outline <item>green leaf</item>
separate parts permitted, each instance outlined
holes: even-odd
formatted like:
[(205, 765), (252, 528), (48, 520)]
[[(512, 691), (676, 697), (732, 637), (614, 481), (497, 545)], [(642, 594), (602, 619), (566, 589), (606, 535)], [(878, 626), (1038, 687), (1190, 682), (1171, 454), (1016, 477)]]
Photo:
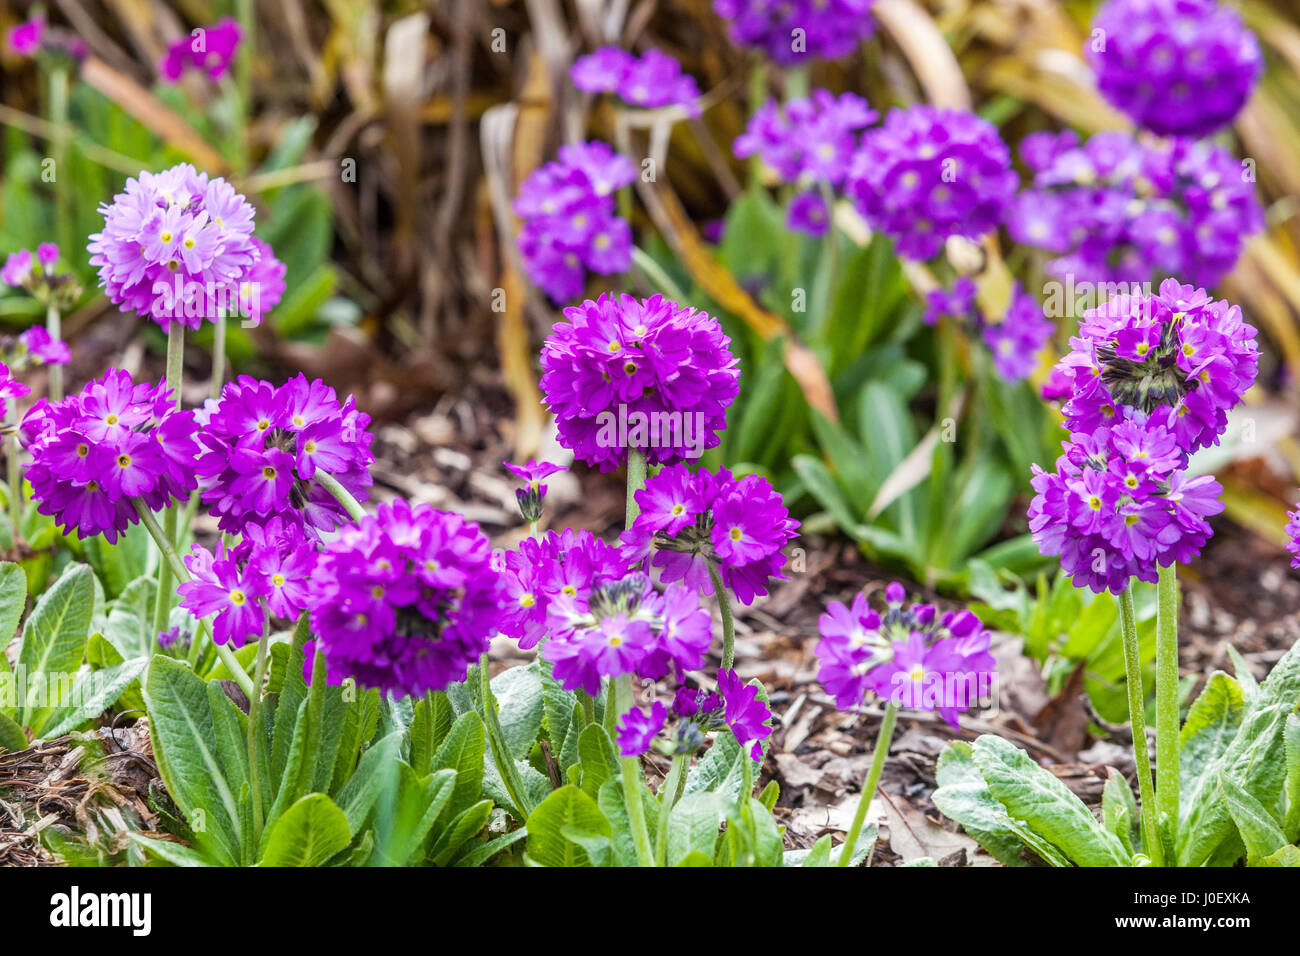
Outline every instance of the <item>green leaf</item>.
[(512, 667), (497, 675), (491, 682), (492, 692), (497, 701), (499, 721), (506, 745), (515, 758), (526, 757), (536, 742), (541, 731), (543, 715), (543, 684), (536, 662), (526, 666)]
[(131, 583), (143, 577), (152, 577), (157, 573), (158, 553), (143, 524), (131, 525), (113, 545), (100, 535), (85, 539), (84, 548), (86, 559), (104, 585), (108, 596), (114, 598), (122, 594)]
[(1282, 847), (1274, 853), (1260, 861), (1259, 865), (1269, 867), (1300, 867), (1300, 847), (1293, 845), (1288, 845)]
[(1069, 860), (1049, 841), (1039, 836), (1018, 820), (1014, 820), (1003, 805), (995, 799), (974, 761), (972, 747), (963, 741), (954, 741), (945, 748), (938, 761), (936, 776), (939, 785), (932, 797), (936, 807), (949, 818), (957, 822), (993, 856), (1007, 866), (1027, 866), (1025, 854), (1030, 849), (1046, 862), (1055, 866), (1070, 866)]
[(94, 671), (84, 670), (77, 675), (70, 692), (71, 699), (78, 702), (75, 706), (62, 706), (42, 711), (40, 721), (32, 726), (33, 733), (46, 738), (54, 738), (71, 731), (88, 721), (95, 719), (115, 704), (120, 696), (144, 673), (149, 661), (148, 657), (137, 657), (113, 666)]
[(538, 805), (527, 819), (526, 851), (530, 860), (537, 865), (557, 867), (590, 866), (588, 852), (565, 832), (591, 834), (609, 838), (612, 834), (610, 823), (592, 798), (578, 787), (566, 786), (555, 791)]
[(28, 594), (26, 574), (20, 565), (4, 561), (0, 566), (0, 657), (4, 657), (4, 652), (15, 635), (18, 623), (25, 609)]
[(971, 754), (991, 793), (1007, 810), (1010, 816), (1024, 821), (1028, 827), (1051, 842), (1079, 866), (1125, 866), (1130, 861), (1118, 839), (1099, 825), (1085, 805), (1056, 777), (1036, 763), (1028, 754), (1001, 738), (984, 734), (976, 740)]
[(1135, 799), (1124, 775), (1114, 768), (1110, 768), (1103, 792), (1103, 825), (1120, 840), (1126, 852), (1132, 855), (1135, 851), (1138, 836), (1134, 827), (1139, 819)]
[(703, 791), (684, 795), (672, 809), (667, 822), (666, 865), (677, 866), (692, 852), (699, 852), (711, 861), (714, 856), (720, 828), (726, 818), (732, 802), (718, 793)]
[(772, 817), (761, 803), (751, 797), (742, 802), (738, 813), (733, 813), (728, 819), (727, 828), (724, 838), (725, 863), (730, 866), (757, 867), (773, 867), (782, 865), (783, 851), (781, 833)]
[(140, 656), (151, 656), (155, 648), (156, 636), (153, 630), (153, 609), (157, 588), (157, 580), (151, 577), (141, 577), (132, 581), (123, 588), (112, 605), (103, 628), (103, 636), (123, 659)]
[(815, 842), (811, 848), (800, 850), (787, 850), (783, 857), (783, 866), (796, 867), (829, 867), (831, 863), (831, 852), (833, 841), (830, 834), (825, 834)]
[(429, 853), (430, 862), (438, 866), (445, 866), (464, 845), (482, 830), (489, 820), (493, 806), (492, 801), (484, 799), (472, 805), (450, 821), (437, 837)]
[[(19, 655), (19, 663), (24, 667), (30, 681), (39, 676), (47, 682), (53, 677), (58, 683), (78, 670), (82, 661), (94, 605), (93, 573), (88, 566), (75, 564), (70, 566), (53, 586), (38, 601), (25, 625)], [(44, 721), (44, 717), (38, 716), (44, 708), (23, 707), (21, 722), (31, 727)]]
[(445, 694), (438, 692), (429, 692), (416, 705), (410, 730), (410, 741), (411, 765), (418, 775), (426, 775), (433, 767), (434, 755), (451, 727), (453, 717), (451, 705)]
[(239, 817), (237, 800), (224, 775), (220, 758), (214, 746), (215, 729), (204, 681), (193, 674), (185, 664), (160, 654), (151, 660), (144, 688), (154, 752), (162, 779), (170, 796), (182, 812), (201, 849), (223, 865), (234, 865), (242, 842), (237, 830)]
[(350, 831), (347, 819), (342, 810), (325, 794), (313, 793), (298, 800), (283, 813), (271, 829), (260, 865), (279, 867), (317, 867), (347, 847), (350, 840)]
[(494, 856), (515, 843), (525, 839), (527, 835), (527, 830), (521, 827), (494, 839), (476, 848), (457, 860), (454, 865), (458, 867), (480, 867)]
[(1284, 744), (1287, 773), (1286, 783), (1287, 811), (1283, 829), (1289, 841), (1295, 842), (1300, 835), (1300, 715), (1288, 714), (1284, 730)]
[(1286, 845), (1287, 841), (1281, 829), (1265, 807), (1227, 774), (1220, 772), (1218, 779), (1218, 785), (1229, 812), (1246, 848), (1248, 864), (1254, 867)]
[(177, 867), (203, 867), (212, 865), (211, 861), (199, 850), (180, 843), (148, 837), (136, 832), (128, 832), (127, 835), (132, 842), (141, 847), (149, 858)]
[(436, 770), (450, 769), (455, 772), (454, 790), (450, 799), (449, 816), (454, 817), (479, 800), (483, 788), (484, 764), (486, 753), (486, 735), (484, 726), (477, 713), (470, 711), (461, 715), (455, 722), (432, 760), (431, 767)]
[(581, 788), (589, 796), (596, 797), (605, 781), (611, 779), (619, 773), (619, 762), (612, 742), (604, 727), (598, 724), (591, 724), (582, 731), (578, 744), (579, 761), (582, 768)]
[(816, 502), (831, 515), (840, 529), (851, 536), (856, 537), (860, 534), (861, 523), (852, 506), (844, 496), (830, 471), (821, 460), (811, 455), (801, 454), (794, 456), (791, 462), (792, 467)]
[[(626, 802), (622, 774), (608, 780), (601, 786), (597, 802), (612, 831), (610, 846), (613, 859), (609, 865), (628, 867), (638, 865), (636, 849)], [(640, 801), (648, 835), (657, 834), (660, 803), (642, 781), (638, 784)]]
[(27, 749), (29, 743), (23, 728), (18, 724), (2, 710), (0, 710), (0, 751), (21, 751)]
[(362, 755), (355, 772), (338, 794), (338, 804), (343, 810), (348, 821), (350, 831), (354, 836), (362, 830), (381, 794), (388, 788), (396, 785), (396, 767), (402, 744), (402, 733), (396, 731), (381, 739)]
[(380, 864), (391, 866), (413, 865), (422, 861), (426, 837), (447, 808), (455, 786), (455, 770), (443, 769), (420, 779), (405, 762), (398, 762), (398, 787), (384, 791), (375, 813), (375, 850)]

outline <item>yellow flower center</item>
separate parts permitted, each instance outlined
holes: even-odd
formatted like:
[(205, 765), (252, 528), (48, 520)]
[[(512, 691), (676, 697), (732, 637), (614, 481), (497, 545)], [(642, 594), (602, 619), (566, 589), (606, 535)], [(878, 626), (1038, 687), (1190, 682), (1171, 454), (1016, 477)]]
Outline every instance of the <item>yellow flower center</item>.
[(272, 480), (277, 477), (277, 470), (271, 466), (267, 466), (263, 468), (262, 473), (265, 479)]
[(246, 600), (245, 594), (241, 590), (235, 589), (230, 591), (230, 599), (232, 603), (238, 606), (242, 606)]
[(739, 541), (742, 536), (742, 530), (738, 527), (734, 527), (730, 529), (729, 534), (730, 539), (734, 541)]

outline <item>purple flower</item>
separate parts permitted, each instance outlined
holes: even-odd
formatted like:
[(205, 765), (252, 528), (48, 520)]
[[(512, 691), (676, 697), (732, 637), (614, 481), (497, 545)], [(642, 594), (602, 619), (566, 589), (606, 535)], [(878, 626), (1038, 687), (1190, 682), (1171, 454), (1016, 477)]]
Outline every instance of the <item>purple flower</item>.
[(33, 257), (29, 250), (23, 249), (8, 255), (3, 266), (0, 270), (0, 283), (16, 288), (24, 288), (33, 273)]
[(1288, 522), (1285, 528), (1285, 533), (1288, 539), (1286, 549), (1292, 556), (1291, 568), (1300, 570), (1300, 504), (1298, 504), (1296, 510), (1288, 513)]
[(580, 687), (591, 695), (599, 693), (601, 679), (633, 674), (652, 680), (699, 668), (703, 664), (711, 638), (711, 618), (699, 604), (698, 596), (685, 588), (671, 586), (664, 595), (656, 593), (645, 576), (634, 573), (618, 579), (605, 580), (592, 585), (585, 594), (563, 592), (549, 599), (546, 627), (550, 635), (542, 650), (542, 656), (553, 664), (553, 676), (569, 691)]
[(419, 696), (465, 679), (470, 665), (486, 652), (499, 615), (503, 592), (499, 573), (493, 567), (491, 545), (478, 526), (459, 515), (399, 500), (381, 505), (376, 514), (344, 527), (323, 551), (310, 585), (312, 629), (325, 656), (331, 679), (353, 677), (362, 685), (401, 695)]
[(985, 321), (981, 329), (983, 339), (992, 354), (995, 368), (1002, 377), (1009, 381), (1027, 379), (1037, 366), (1039, 354), (1056, 329), (1054, 324), (1044, 316), (1043, 309), (1031, 293), (1024, 292), (1017, 282), (1013, 287), (1011, 301), (1003, 318), (997, 322)]
[(645, 108), (657, 108), (670, 105), (681, 105), (694, 115), (698, 115), (699, 88), (692, 76), (683, 73), (680, 65), (675, 58), (651, 48), (640, 59), (616, 47), (602, 47), (592, 54), (576, 60), (570, 74), (574, 85), (585, 92), (616, 92), (626, 103)]
[(38, 245), (37, 252), (37, 259), (46, 273), (51, 272), (59, 257), (59, 250), (57, 244), (46, 242)]
[(506, 552), (503, 559), (502, 573), (506, 595), (499, 624), (500, 632), (518, 640), (522, 649), (534, 648), (546, 634), (547, 617), (551, 601), (561, 596), (588, 600), (592, 587), (624, 578), (630, 570), (617, 549), (594, 537), (590, 531), (567, 529), (563, 532), (549, 531), (540, 539), (529, 538), (520, 543), (519, 550)]
[(346, 511), (316, 478), (318, 468), (327, 472), (361, 502), (369, 497), (372, 436), (368, 430), (370, 416), (357, 410), (352, 395), (341, 405), (333, 389), (301, 374), (280, 386), (243, 376), (227, 384), (218, 400), (210, 400), (195, 415), (201, 452), (196, 465), (203, 501), (219, 519), (219, 528), (230, 533), (242, 532), (245, 520), (263, 521), (277, 515), (314, 536), (347, 520)]
[(240, 314), (245, 315), (254, 326), (259, 325), (266, 313), (270, 312), (280, 301), (286, 288), (285, 277), (287, 270), (285, 264), (276, 258), (270, 245), (253, 236), (252, 244), (257, 253), (257, 259), (250, 267), (238, 290)]
[(545, 478), (565, 470), (562, 466), (531, 460), (521, 466), (515, 465), (507, 461), (502, 464), (520, 480), (525, 483), (525, 487), (516, 490), (516, 496), (521, 513), (526, 521), (535, 522), (541, 517), (542, 505), (548, 487), (541, 483)]
[(1085, 51), (1103, 97), (1138, 124), (1162, 135), (1208, 136), (1231, 122), (1248, 99), (1263, 70), (1263, 59), (1254, 34), (1243, 25), (1240, 15), (1229, 5), (1213, 0), (1109, 0), (1099, 9), (1092, 25), (1092, 37)]
[(734, 670), (719, 671), (717, 679), (718, 692), (723, 702), (723, 719), (742, 749), (751, 743), (750, 754), (755, 761), (761, 761), (763, 756), (763, 744), (771, 734), (771, 729), (766, 723), (772, 715), (768, 705), (758, 698), (759, 686), (743, 683)]
[(992, 123), (966, 111), (921, 105), (907, 109), (894, 109), (876, 129), (868, 131), (850, 169), (848, 191), (872, 225), (893, 237), (900, 253), (910, 259), (931, 259), (953, 234), (976, 240), (997, 227), (1018, 183), (1009, 152)]
[(1246, 238), (1262, 229), (1264, 217), (1250, 172), (1221, 146), (1179, 138), (1161, 140), (1108, 130), (1080, 145), (1073, 133), (1032, 135), (1022, 144), (1021, 154), (1034, 174), (1032, 185), (1016, 197), (1007, 213), (1007, 227), (1014, 240), (1059, 254), (1047, 264), (1052, 275), (1087, 282), (1127, 283), (1175, 275), (1207, 287), (1217, 284), (1236, 263)]
[(635, 497), (641, 511), (631, 528), (622, 533), (623, 557), (630, 562), (640, 562), (653, 553), (652, 564), (661, 569), (664, 583), (680, 581), (700, 594), (713, 594), (709, 564), (718, 566), (722, 581), (742, 604), (751, 604), (756, 596), (765, 595), (770, 578), (782, 578), (785, 559), (782, 549), (795, 536), (800, 523), (790, 518), (780, 496), (763, 477), (752, 474), (736, 481), (729, 471), (691, 473), (684, 465), (671, 465), (649, 479)]
[(813, 191), (799, 194), (791, 200), (787, 212), (786, 226), (791, 230), (815, 237), (824, 236), (828, 230), (830, 222), (830, 211), (824, 198), (820, 193)]
[(9, 403), (16, 399), (29, 394), (30, 390), (25, 384), (12, 377), (8, 366), (0, 361), (0, 418), (7, 418), (10, 408)]
[(631, 161), (600, 141), (562, 146), (555, 161), (538, 168), (523, 183), (512, 208), (525, 221), (517, 242), (527, 277), (557, 303), (571, 299), (582, 293), (587, 269), (603, 274), (624, 273), (631, 265), (631, 232), (626, 221), (616, 216), (613, 193), (632, 182), (637, 172)]
[(1217, 442), (1226, 427), (1226, 415), (1254, 382), (1259, 365), (1255, 328), (1244, 321), (1240, 308), (1223, 301), (1211, 301), (1205, 291), (1170, 279), (1161, 284), (1157, 295), (1120, 295), (1085, 313), (1071, 351), (1057, 366), (1073, 377), (1073, 395), (1063, 408), (1069, 431), (1088, 434), (1127, 418), (1146, 416), (1169, 430), (1187, 454)]
[(33, 57), (40, 47), (45, 28), (45, 22), (43, 18), (35, 17), (11, 28), (8, 34), (8, 42), (14, 52), (21, 56)]
[(638, 757), (646, 752), (654, 738), (662, 729), (666, 721), (668, 713), (667, 707), (661, 702), (656, 701), (652, 704), (649, 714), (635, 706), (622, 716), (618, 722), (617, 743), (622, 757)]
[(141, 499), (154, 512), (188, 496), (196, 485), (194, 463), (198, 448), (194, 438), (194, 413), (176, 409), (167, 384), (135, 383), (126, 371), (110, 370), (102, 378), (92, 381), (79, 393), (54, 404), (42, 399), (26, 415), (19, 431), (32, 458), (25, 471), (39, 510), (83, 539), (101, 533), (111, 542), (139, 518), (131, 499)]
[(839, 59), (847, 56), (874, 33), (875, 22), (870, 13), (874, 0), (713, 0), (716, 14), (729, 21), (729, 36), (736, 45), (758, 48), (774, 61), (783, 66), (807, 62), (812, 59)]
[(163, 650), (169, 650), (173, 649), (182, 650), (188, 648), (193, 638), (191, 633), (179, 625), (175, 625), (165, 631), (158, 632), (156, 638), (159, 648)]
[(646, 300), (604, 295), (565, 310), (565, 321), (555, 324), (542, 349), (540, 386), (556, 418), (560, 443), (588, 464), (609, 472), (624, 462), (628, 448), (639, 449), (652, 464), (695, 458), (719, 443), (718, 432), (726, 427), (725, 412), (739, 391), (737, 362), (729, 350), (730, 341), (715, 319), (693, 308), (684, 308), (658, 295)]
[(869, 691), (902, 707), (938, 712), (949, 724), (956, 728), (958, 714), (967, 710), (988, 688), (988, 677), (996, 665), (990, 650), (990, 636), (976, 616), (968, 610), (938, 615), (935, 607), (924, 603), (905, 607), (905, 591), (896, 581), (886, 588), (887, 608), (883, 615), (871, 609), (864, 594), (856, 594), (850, 607), (833, 601), (819, 620), (821, 639), (814, 650), (820, 661), (818, 679), (843, 711), (860, 707)]
[(173, 42), (158, 65), (159, 74), (169, 83), (176, 83), (188, 68), (206, 73), (212, 80), (217, 80), (226, 74), (236, 54), (242, 35), (238, 22), (230, 18), (225, 18), (213, 27), (197, 28), (188, 35)]
[(174, 320), (196, 330), (204, 320), (215, 321), (239, 309), (243, 282), (266, 280), (254, 272), (263, 255), (252, 236), (254, 209), (224, 178), (210, 179), (185, 163), (157, 174), (142, 172), (138, 179), (130, 179), (111, 205), (100, 206), (106, 220), (103, 232), (90, 236), (91, 265), (99, 268), (100, 285), (121, 310), (151, 318), (166, 330)]
[(870, 224), (892, 236), (901, 255), (922, 261), (937, 254), (948, 237), (959, 235), (975, 240), (996, 228), (1017, 187), (1017, 177), (1011, 165), (1009, 152), (992, 124), (970, 112), (923, 105), (890, 111), (883, 124), (865, 134), (850, 171), (847, 189)]

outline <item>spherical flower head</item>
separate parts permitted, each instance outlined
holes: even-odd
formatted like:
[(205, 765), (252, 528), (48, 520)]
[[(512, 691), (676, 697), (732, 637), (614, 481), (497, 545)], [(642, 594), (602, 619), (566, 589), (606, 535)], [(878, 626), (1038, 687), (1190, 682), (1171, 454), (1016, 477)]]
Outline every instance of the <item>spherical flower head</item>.
[(276, 258), (270, 246), (254, 236), (251, 242), (257, 254), (257, 259), (248, 270), (238, 289), (238, 306), (239, 314), (247, 317), (252, 326), (260, 325), (265, 315), (278, 305), (286, 288), (285, 278), (287, 266)]
[(1147, 417), (1171, 431), (1187, 454), (1216, 443), (1227, 426), (1227, 412), (1238, 404), (1258, 373), (1258, 351), (1255, 328), (1244, 321), (1240, 308), (1211, 298), (1202, 290), (1167, 279), (1156, 294), (1120, 295), (1085, 313), (1072, 349), (1058, 366), (1073, 376), (1074, 393), (1063, 409), (1069, 431), (1087, 434), (1129, 418)]
[(349, 520), (346, 511), (317, 478), (318, 469), (328, 473), (361, 502), (369, 497), (372, 436), (368, 430), (370, 417), (356, 409), (353, 396), (340, 403), (334, 390), (320, 380), (310, 381), (301, 374), (280, 386), (243, 376), (226, 385), (219, 400), (210, 400), (195, 416), (200, 429), (197, 438), (202, 451), (196, 466), (203, 501), (211, 510), (223, 531), (239, 533), (247, 520), (263, 522), (274, 516), (302, 527), (311, 537)]
[(1053, 275), (1080, 281), (1130, 284), (1134, 278), (1180, 277), (1205, 287), (1215, 285), (1234, 267), (1246, 239), (1264, 227), (1264, 213), (1256, 194), (1253, 174), (1222, 146), (1180, 137), (1165, 140), (1106, 130), (1080, 145), (1073, 134), (1033, 134), (1021, 147), (1022, 156), (1034, 174), (1032, 185), (1016, 197), (1007, 213), (1007, 229), (1015, 240), (1059, 254), (1046, 266)]
[(1297, 505), (1296, 511), (1288, 512), (1288, 522), (1285, 528), (1285, 532), (1287, 539), (1286, 550), (1292, 555), (1291, 568), (1300, 570), (1300, 505)]
[(1248, 99), (1264, 68), (1258, 41), (1232, 6), (1215, 0), (1108, 0), (1097, 13), (1085, 52), (1103, 97), (1141, 126), (1163, 135), (1208, 136), (1231, 122)]
[(718, 673), (717, 682), (718, 692), (723, 702), (723, 719), (743, 751), (748, 745), (751, 758), (757, 762), (763, 759), (763, 745), (772, 732), (767, 723), (773, 715), (766, 703), (758, 698), (759, 686), (742, 682), (734, 670), (723, 670)]
[(820, 88), (807, 97), (794, 98), (784, 103), (769, 101), (755, 112), (743, 134), (736, 139), (732, 149), (738, 158), (759, 157), (783, 182), (805, 186), (824, 183), (837, 188), (845, 181), (858, 146), (858, 131), (874, 123), (878, 116), (863, 98), (850, 92), (837, 96)]
[(739, 392), (739, 366), (717, 321), (696, 309), (683, 307), (658, 295), (641, 301), (630, 296), (605, 295), (564, 311), (565, 320), (555, 324), (543, 347), (541, 387), (546, 403), (555, 415), (560, 443), (587, 464), (609, 472), (624, 463), (629, 449), (641, 450), (652, 465), (698, 458), (705, 449), (715, 447), (726, 424), (726, 411)]
[(538, 168), (523, 183), (512, 208), (524, 221), (517, 243), (528, 278), (558, 304), (582, 293), (588, 269), (601, 274), (624, 273), (631, 264), (631, 231), (626, 221), (616, 215), (613, 193), (632, 182), (637, 172), (631, 160), (615, 152), (606, 144), (594, 141), (560, 147), (557, 160)]
[(399, 500), (381, 505), (376, 514), (344, 528), (324, 549), (311, 580), (312, 629), (325, 656), (330, 679), (352, 677), (361, 685), (400, 695), (420, 696), (466, 678), (469, 666), (486, 652), (500, 613), (503, 594), (501, 576), (493, 566), (491, 545), (478, 526), (459, 515)]
[(519, 641), (522, 650), (536, 647), (547, 632), (547, 617), (552, 601), (562, 596), (587, 600), (593, 587), (625, 578), (631, 570), (617, 549), (596, 538), (589, 530), (566, 530), (562, 532), (548, 531), (541, 539), (528, 538), (521, 543), (518, 550), (506, 552), (502, 561), (502, 573), (506, 595), (499, 624), (502, 633)]
[(193, 412), (177, 409), (166, 384), (135, 383), (126, 371), (111, 370), (86, 385), (81, 392), (56, 403), (40, 402), (29, 411), (19, 429), (22, 440), (32, 457), (25, 470), (39, 511), (82, 538), (102, 533), (110, 542), (139, 519), (134, 502), (137, 498), (155, 512), (187, 497), (196, 486), (194, 463), (198, 449), (194, 436)]
[(710, 566), (717, 568), (722, 581), (740, 603), (750, 605), (757, 596), (765, 595), (770, 578), (783, 578), (784, 546), (795, 537), (800, 524), (789, 516), (780, 496), (762, 476), (750, 475), (737, 481), (728, 470), (691, 472), (683, 465), (672, 465), (652, 476), (635, 496), (641, 510), (633, 525), (620, 536), (625, 560), (638, 563), (653, 554), (652, 565), (661, 569), (664, 583), (679, 582), (700, 594), (714, 593)]
[(618, 720), (616, 741), (622, 757), (638, 757), (645, 753), (666, 722), (668, 711), (666, 705), (659, 701), (655, 701), (648, 712), (634, 706)]
[(14, 400), (29, 394), (30, 390), (27, 386), (13, 377), (7, 365), (0, 361), (0, 418), (8, 416), (11, 404)]
[(91, 265), (98, 268), (100, 283), (107, 295), (122, 310), (150, 318), (166, 330), (174, 320), (197, 330), (204, 320), (215, 321), (237, 310), (241, 284), (247, 280), (260, 255), (252, 237), (254, 210), (247, 200), (222, 178), (211, 179), (186, 163), (157, 174), (145, 172), (127, 182), (125, 191), (100, 209), (105, 218), (104, 231), (90, 236)]
[(800, 64), (816, 59), (834, 60), (847, 56), (874, 33), (876, 23), (870, 13), (875, 0), (714, 0), (714, 12), (728, 22), (730, 38), (734, 44), (759, 49), (781, 66)]
[(515, 491), (521, 514), (527, 522), (535, 522), (541, 518), (542, 504), (547, 491), (547, 486), (541, 483), (547, 477), (565, 470), (562, 466), (530, 460), (523, 465), (515, 465), (507, 461), (502, 464), (525, 485)]
[(998, 226), (1019, 182), (1011, 164), (1010, 154), (993, 124), (967, 111), (921, 105), (891, 111), (882, 125), (865, 133), (849, 173), (848, 190), (868, 222), (893, 237), (900, 255), (921, 261), (936, 255), (949, 237), (959, 235), (975, 241)]
[(643, 108), (657, 108), (672, 105), (681, 105), (694, 115), (698, 115), (699, 88), (692, 76), (683, 73), (680, 64), (673, 57), (652, 48), (639, 58), (616, 47), (602, 47), (593, 54), (576, 59), (570, 73), (574, 85), (585, 92), (616, 92), (626, 103)]
[(230, 18), (225, 18), (213, 27), (195, 29), (192, 33), (173, 42), (159, 63), (158, 70), (163, 79), (169, 83), (177, 83), (184, 72), (191, 69), (205, 73), (213, 80), (219, 80), (227, 73), (236, 54), (242, 35), (238, 22)]

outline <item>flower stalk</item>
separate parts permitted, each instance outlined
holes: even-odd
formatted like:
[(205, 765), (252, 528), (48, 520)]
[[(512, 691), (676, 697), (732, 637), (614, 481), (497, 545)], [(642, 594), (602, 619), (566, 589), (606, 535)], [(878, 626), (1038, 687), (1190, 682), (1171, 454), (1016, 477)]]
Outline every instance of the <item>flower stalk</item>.
[(898, 710), (897, 704), (891, 700), (887, 704), (878, 733), (869, 772), (860, 795), (858, 804), (845, 841), (841, 846), (840, 854), (836, 865), (842, 867), (849, 866), (862, 830), (871, 800), (879, 784), (894, 732)]
[(1156, 652), (1156, 794), (1159, 829), (1169, 844), (1164, 847), (1167, 859), (1176, 841), (1176, 833), (1179, 817), (1180, 755), (1178, 642), (1179, 594), (1176, 563), (1159, 567), (1157, 587)]
[(1145, 695), (1143, 689), (1140, 654), (1131, 584), (1117, 596), (1121, 618), (1128, 697), (1136, 773), (1139, 789), (1141, 825), (1145, 852), (1155, 865), (1162, 865), (1164, 856), (1156, 825), (1156, 803), (1148, 754), (1145, 717)]
[(734, 620), (726, 587), (723, 582), (716, 562), (710, 558), (708, 562), (708, 569), (718, 604), (722, 623), (723, 635), (723, 650), (721, 668), (725, 670), (733, 668), (734, 662)]

